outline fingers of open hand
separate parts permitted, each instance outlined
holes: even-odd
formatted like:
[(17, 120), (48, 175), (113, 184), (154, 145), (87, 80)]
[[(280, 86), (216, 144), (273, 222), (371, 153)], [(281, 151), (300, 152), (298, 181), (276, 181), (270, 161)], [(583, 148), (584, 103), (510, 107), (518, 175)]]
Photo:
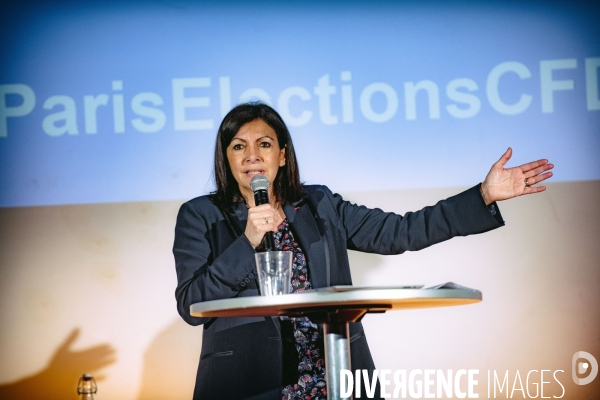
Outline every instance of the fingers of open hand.
[(523, 191), (522, 195), (531, 194), (532, 194), (544, 191), (546, 190), (546, 187), (544, 186), (535, 187), (527, 186)]
[[(536, 175), (545, 170), (553, 168), (553, 164), (548, 164), (548, 160), (546, 159), (543, 159), (535, 161), (525, 164), (524, 164), (516, 168), (520, 168), (522, 172), (528, 176), (532, 176)], [(550, 166), (550, 168), (543, 169), (536, 173), (533, 173), (535, 170), (542, 167), (542, 168), (545, 166)]]
[(552, 172), (547, 172), (542, 174), (529, 177), (530, 178), (526, 178), (526, 187), (525, 189), (532, 187), (531, 186), (541, 182), (549, 178), (553, 175)]
[(509, 147), (507, 150), (500, 158), (496, 163), (497, 165), (501, 167), (505, 165), (510, 159), (512, 155), (512, 148)]
[[(554, 166), (555, 165), (551, 164), (546, 163), (542, 165), (524, 172), (524, 177), (527, 178), (535, 177), (540, 174), (553, 168)], [(551, 172), (549, 177), (552, 176)]]

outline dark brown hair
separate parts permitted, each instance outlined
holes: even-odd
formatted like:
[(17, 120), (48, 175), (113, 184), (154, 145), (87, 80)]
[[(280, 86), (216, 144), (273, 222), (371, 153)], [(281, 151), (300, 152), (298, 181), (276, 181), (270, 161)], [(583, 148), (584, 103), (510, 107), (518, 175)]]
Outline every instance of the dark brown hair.
[(276, 133), (280, 149), (285, 147), (286, 164), (279, 168), (273, 184), (273, 192), (277, 202), (283, 205), (292, 203), (300, 199), (304, 195), (304, 190), (300, 181), (299, 170), (291, 136), (282, 118), (272, 107), (260, 102), (251, 102), (238, 105), (225, 116), (218, 130), (216, 141), (214, 157), (214, 174), (216, 189), (212, 194), (214, 202), (223, 210), (229, 209), (234, 203), (238, 203), (244, 200), (239, 190), (239, 186), (232, 173), (227, 156), (226, 150), (236, 134), (243, 125), (254, 120), (261, 119), (271, 127)]

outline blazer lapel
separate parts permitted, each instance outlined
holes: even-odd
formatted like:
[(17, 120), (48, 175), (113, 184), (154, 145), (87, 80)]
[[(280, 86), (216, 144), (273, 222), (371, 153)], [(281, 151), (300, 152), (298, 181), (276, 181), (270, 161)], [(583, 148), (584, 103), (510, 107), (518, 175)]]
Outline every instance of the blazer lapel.
[(294, 235), (305, 255), (309, 269), (310, 278), (313, 288), (319, 288), (329, 286), (329, 267), (328, 262), (329, 258), (326, 252), (326, 245), (310, 207), (307, 201), (302, 201), (293, 205), (285, 205), (284, 211), (292, 229)]
[(230, 221), (229, 223), (235, 232), (236, 236), (240, 236), (245, 230), (247, 222), (248, 216), (248, 212), (245, 201), (232, 205), (232, 211), (228, 214), (230, 217)]

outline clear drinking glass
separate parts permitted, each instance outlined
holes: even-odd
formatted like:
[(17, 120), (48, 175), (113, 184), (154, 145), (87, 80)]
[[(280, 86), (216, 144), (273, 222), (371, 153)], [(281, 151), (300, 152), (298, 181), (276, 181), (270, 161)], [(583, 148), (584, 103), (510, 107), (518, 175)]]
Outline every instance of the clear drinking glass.
[(259, 283), (261, 295), (266, 296), (272, 296), (286, 294), (290, 294), (290, 286), (292, 263), (292, 251), (267, 251), (255, 254)]

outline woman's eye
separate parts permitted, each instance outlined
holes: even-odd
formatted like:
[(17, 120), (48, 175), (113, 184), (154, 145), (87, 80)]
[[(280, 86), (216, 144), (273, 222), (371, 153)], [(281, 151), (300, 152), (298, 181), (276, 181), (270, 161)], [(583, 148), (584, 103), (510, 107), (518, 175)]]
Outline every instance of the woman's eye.
[(267, 142), (261, 142), (260, 145), (262, 147), (271, 147), (271, 143)]
[(233, 150), (240, 150), (244, 147), (240, 144), (237, 144), (233, 146)]

